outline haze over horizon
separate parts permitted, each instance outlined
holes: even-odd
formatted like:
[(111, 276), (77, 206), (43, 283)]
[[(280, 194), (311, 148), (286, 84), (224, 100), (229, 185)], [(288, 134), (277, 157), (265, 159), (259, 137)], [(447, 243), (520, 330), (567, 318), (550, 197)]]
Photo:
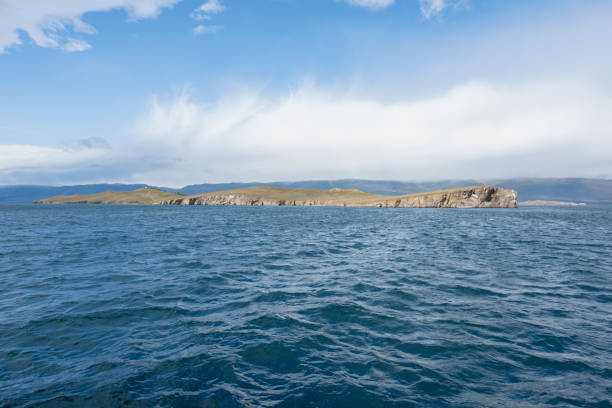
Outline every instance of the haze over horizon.
[(264, 0), (256, 2), (229, 0), (58, 0), (53, 2), (0, 0), (0, 184), (72, 184), (106, 182), (141, 183), (172, 187), (201, 183), (355, 178), (397, 180), (478, 179), (525, 177), (587, 177), (612, 178), (612, 55), (610, 51), (612, 3), (608, 1), (396, 0)]

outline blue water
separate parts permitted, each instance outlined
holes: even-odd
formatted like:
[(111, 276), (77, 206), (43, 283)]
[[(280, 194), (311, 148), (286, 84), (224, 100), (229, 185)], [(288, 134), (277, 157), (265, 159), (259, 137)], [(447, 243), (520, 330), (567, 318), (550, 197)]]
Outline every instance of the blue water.
[(73, 206), (4, 205), (0, 207), (0, 406), (87, 407), (505, 407), (610, 407), (612, 391), (612, 210), (608, 207), (482, 210), (231, 207)]

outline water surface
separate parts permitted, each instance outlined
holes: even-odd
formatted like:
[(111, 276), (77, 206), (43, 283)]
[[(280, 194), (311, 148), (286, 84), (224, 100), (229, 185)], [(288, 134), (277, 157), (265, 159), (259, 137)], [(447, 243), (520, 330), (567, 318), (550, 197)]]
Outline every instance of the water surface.
[(462, 407), (553, 406), (610, 407), (612, 391), (612, 214), (609, 208), (536, 208), (489, 210), (230, 207), (69, 206), (1, 205), (0, 210), (0, 406), (99, 407), (131, 406), (136, 407)]

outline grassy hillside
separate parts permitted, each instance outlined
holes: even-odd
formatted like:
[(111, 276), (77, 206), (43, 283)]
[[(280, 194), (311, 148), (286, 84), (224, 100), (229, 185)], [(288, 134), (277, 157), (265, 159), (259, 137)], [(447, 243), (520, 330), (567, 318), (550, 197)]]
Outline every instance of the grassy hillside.
[(462, 192), (470, 188), (476, 188), (476, 186), (442, 190), (405, 195), (393, 196), (367, 193), (354, 189), (340, 189), (336, 188), (328, 190), (289, 189), (273, 186), (257, 186), (246, 188), (206, 193), (201, 195), (184, 196), (150, 188), (144, 188), (128, 192), (109, 191), (102, 193), (87, 195), (59, 196), (37, 201), (37, 203), (68, 204), (86, 203), (91, 204), (103, 203), (110, 204), (155, 204), (179, 199), (188, 200), (206, 197), (223, 202), (227, 199), (230, 200), (237, 196), (244, 202), (251, 200), (260, 200), (296, 202), (308, 201), (313, 202), (323, 202), (327, 205), (348, 205), (352, 206), (369, 205), (390, 200), (395, 201), (415, 197), (439, 196), (446, 193)]
[[(205, 195), (216, 195), (221, 194), (226, 195), (237, 194), (255, 198), (265, 198), (277, 200), (297, 201), (308, 200), (334, 200), (340, 202), (354, 202), (368, 200), (374, 200), (387, 197), (382, 195), (366, 193), (355, 189), (339, 189), (321, 190), (299, 189), (290, 189), (273, 186), (257, 186), (245, 188), (206, 193)], [(193, 195), (196, 197), (200, 195)]]
[(142, 188), (137, 190), (124, 192), (125, 191), (108, 191), (101, 193), (86, 195), (58, 196), (36, 201), (38, 203), (66, 204), (72, 203), (107, 204), (154, 204), (164, 200), (178, 199), (183, 196), (179, 194), (170, 193), (156, 189), (150, 188)]
[[(464, 186), (486, 184), (516, 190), (519, 194), (520, 200), (580, 201), (581, 202), (607, 202), (612, 203), (612, 180), (577, 178), (526, 178), (518, 179), (447, 180), (422, 182), (373, 180), (349, 179), (266, 183), (266, 185), (293, 189), (300, 188), (304, 189), (327, 190), (334, 188), (347, 189), (355, 189), (373, 194), (394, 195), (401, 195), (446, 189), (457, 188)], [(224, 190), (231, 190), (255, 186), (262, 186), (263, 183), (235, 183), (190, 185), (173, 191), (186, 195), (192, 195)]]
[(395, 196), (372, 194), (353, 189), (310, 190), (304, 189), (288, 189), (271, 186), (257, 186), (248, 188), (214, 192), (184, 197), (180, 199), (164, 202), (165, 204), (182, 205), (237, 205), (258, 206), (262, 205), (283, 206), (334, 206), (396, 208), (515, 208), (517, 204), (517, 197), (514, 191), (506, 189), (498, 189), (492, 186), (472, 186)]

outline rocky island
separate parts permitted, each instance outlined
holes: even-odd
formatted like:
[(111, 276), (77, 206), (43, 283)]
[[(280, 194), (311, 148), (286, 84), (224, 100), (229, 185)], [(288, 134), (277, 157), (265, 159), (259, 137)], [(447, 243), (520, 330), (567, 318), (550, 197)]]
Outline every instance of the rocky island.
[(366, 193), (355, 189), (310, 190), (304, 189), (291, 189), (268, 186), (261, 186), (207, 193), (189, 196), (170, 193), (151, 188), (144, 188), (127, 192), (110, 191), (103, 193), (88, 195), (61, 196), (35, 201), (37, 203), (52, 203), (131, 204), (191, 205), (227, 205), (262, 206), (331, 206), (354, 207), (406, 208), (518, 208), (518, 195), (516, 191), (487, 185), (482, 185), (395, 196)]

